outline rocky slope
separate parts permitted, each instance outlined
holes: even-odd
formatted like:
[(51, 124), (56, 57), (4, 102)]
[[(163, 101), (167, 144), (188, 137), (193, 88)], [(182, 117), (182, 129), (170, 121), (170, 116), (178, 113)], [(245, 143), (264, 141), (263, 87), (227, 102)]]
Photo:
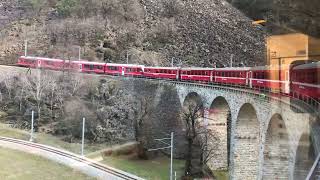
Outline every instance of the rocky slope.
[(319, 11), (320, 7), (320, 4), (318, 0), (303, 0), (305, 1), (297, 0), (239, 0), (227, 0), (242, 11), (250, 17), (254, 19), (263, 19), (267, 20), (267, 28), (269, 32), (274, 34), (296, 32), (302, 32), (302, 33), (317, 37), (320, 37), (320, 15)]
[(247, 65), (262, 65), (265, 61), (265, 43), (264, 38), (266, 34), (262, 27), (255, 27), (251, 25), (252, 20), (224, 0), (189, 0), (185, 1), (181, 0), (133, 0), (89, 1), (77, 0), (79, 5), (75, 5), (67, 13), (59, 8), (59, 2), (68, 0), (49, 0), (40, 8), (31, 8), (23, 3), (2, 3), (0, 14), (4, 14), (4, 8), (13, 7), (12, 13), (25, 12), (15, 18), (15, 16), (7, 23), (2, 23), (0, 46), (0, 63), (14, 63), (19, 53), (23, 51), (24, 40), (29, 39), (29, 54), (33, 55), (66, 58), (77, 58), (77, 46), (81, 46), (83, 58), (96, 61), (117, 62), (124, 62), (128, 59), (129, 63), (137, 63), (151, 65), (170, 65), (172, 61), (176, 66), (200, 66), (213, 67), (216, 63), (217, 67), (229, 66), (232, 60), (234, 66)]

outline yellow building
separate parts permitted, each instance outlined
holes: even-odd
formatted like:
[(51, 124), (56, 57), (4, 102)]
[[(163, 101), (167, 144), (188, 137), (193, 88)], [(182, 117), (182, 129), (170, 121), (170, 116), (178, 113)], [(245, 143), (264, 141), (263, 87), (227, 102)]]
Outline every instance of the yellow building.
[(306, 63), (306, 61), (320, 61), (320, 40), (303, 34), (296, 33), (294, 34), (276, 35), (268, 37), (266, 41), (267, 45), (267, 62), (269, 66), (269, 70), (270, 70), (268, 75), (270, 80), (278, 80), (279, 84), (274, 86), (270, 89), (288, 89), (289, 84), (284, 85), (284, 84), (280, 82), (286, 81), (286, 82), (290, 80), (290, 71), (291, 65), (296, 65)]
[(281, 69), (297, 61), (306, 60), (313, 60), (320, 61), (320, 39), (317, 39), (304, 34), (296, 33), (295, 34), (275, 35), (267, 38), (267, 61), (269, 65), (274, 66), (279, 68), (279, 64)]

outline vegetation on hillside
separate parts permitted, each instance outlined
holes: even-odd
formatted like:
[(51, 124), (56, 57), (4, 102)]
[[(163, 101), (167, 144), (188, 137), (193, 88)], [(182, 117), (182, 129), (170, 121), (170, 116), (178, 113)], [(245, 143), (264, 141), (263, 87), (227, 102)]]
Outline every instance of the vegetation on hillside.
[[(223, 0), (214, 1), (204, 0), (198, 1), (164, 0), (157, 1), (141, 0), (44, 0), (40, 3), (36, 0), (21, 0), (21, 6), (24, 12), (19, 20), (12, 20), (2, 32), (6, 37), (2, 43), (7, 42), (4, 46), (8, 51), (0, 55), (0, 59), (12, 59), (12, 63), (16, 59), (17, 53), (22, 52), (24, 40), (29, 39), (29, 55), (68, 58), (77, 58), (79, 45), (82, 50), (82, 58), (95, 61), (116, 62), (122, 62), (137, 63), (149, 65), (168, 65), (172, 62), (178, 66), (216, 66), (220, 67), (229, 66), (232, 60), (234, 66), (264, 64), (264, 31), (251, 25), (251, 20)], [(16, 33), (11, 35), (12, 30)]]

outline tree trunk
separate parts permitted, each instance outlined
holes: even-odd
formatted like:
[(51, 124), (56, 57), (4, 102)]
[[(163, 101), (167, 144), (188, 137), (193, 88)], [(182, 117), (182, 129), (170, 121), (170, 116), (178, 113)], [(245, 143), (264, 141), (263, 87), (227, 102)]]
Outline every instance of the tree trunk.
[(185, 171), (185, 176), (189, 176), (191, 175), (192, 167), (192, 146), (193, 142), (192, 138), (188, 138), (188, 148), (186, 156)]
[(145, 147), (144, 143), (140, 141), (138, 143), (137, 148), (138, 150), (137, 155), (139, 159), (147, 160), (148, 159), (147, 152), (146, 154), (147, 149)]

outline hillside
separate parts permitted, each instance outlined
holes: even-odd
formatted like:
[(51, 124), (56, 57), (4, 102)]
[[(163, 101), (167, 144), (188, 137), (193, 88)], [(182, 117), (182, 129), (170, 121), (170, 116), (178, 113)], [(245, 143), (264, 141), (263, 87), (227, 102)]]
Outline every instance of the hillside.
[(5, 0), (0, 3), (0, 17), (7, 20), (0, 21), (1, 32), (0, 49), (0, 60), (2, 64), (15, 62), (18, 55), (23, 53), (24, 40), (28, 40), (28, 55), (67, 58), (77, 58), (79, 45), (81, 48), (82, 58), (94, 61), (119, 62), (137, 63), (149, 65), (170, 65), (173, 60), (174, 65), (185, 66), (205, 66), (212, 67), (215, 63), (218, 67), (229, 66), (231, 59), (234, 66), (243, 65), (249, 66), (265, 64), (265, 52), (264, 38), (266, 34), (262, 27), (255, 27), (251, 25), (252, 20), (248, 18), (241, 12), (223, 0), (212, 1), (208, 0), (188, 1), (178, 0), (89, 0), (13, 0), (15, 1)]
[(297, 0), (239, 0), (227, 0), (233, 5), (238, 8), (251, 18), (256, 19), (263, 19), (267, 20), (267, 29), (270, 33), (274, 34), (278, 34), (294, 32), (300, 32), (316, 37), (320, 37), (320, 15), (319, 11), (320, 7), (320, 4), (318, 0), (303, 0), (305, 1)]

